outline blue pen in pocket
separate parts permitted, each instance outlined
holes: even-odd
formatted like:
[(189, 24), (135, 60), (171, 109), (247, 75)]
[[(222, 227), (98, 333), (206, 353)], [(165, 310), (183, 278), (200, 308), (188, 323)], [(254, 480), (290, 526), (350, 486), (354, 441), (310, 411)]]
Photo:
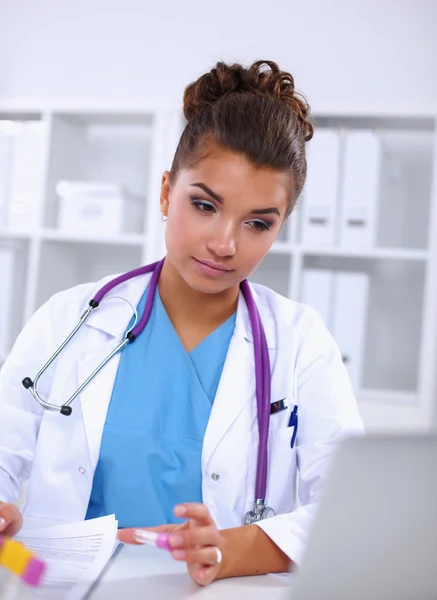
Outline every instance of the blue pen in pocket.
[(294, 428), (290, 444), (291, 448), (293, 448), (295, 444), (297, 434), (298, 426), (298, 407), (299, 406), (295, 405), (290, 415), (289, 424), (288, 422), (288, 427), (292, 427)]

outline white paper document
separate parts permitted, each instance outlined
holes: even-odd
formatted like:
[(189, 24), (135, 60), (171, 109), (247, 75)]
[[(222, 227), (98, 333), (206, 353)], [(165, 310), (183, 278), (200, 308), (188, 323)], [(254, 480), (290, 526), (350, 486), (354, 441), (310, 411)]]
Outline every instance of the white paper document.
[(39, 529), (30, 529), (22, 532), (16, 537), (47, 563), (47, 570), (41, 587), (33, 590), (26, 590), (26, 600), (80, 600), (84, 598), (93, 584), (98, 578), (118, 545), (117, 538), (118, 523), (113, 515), (91, 520)]

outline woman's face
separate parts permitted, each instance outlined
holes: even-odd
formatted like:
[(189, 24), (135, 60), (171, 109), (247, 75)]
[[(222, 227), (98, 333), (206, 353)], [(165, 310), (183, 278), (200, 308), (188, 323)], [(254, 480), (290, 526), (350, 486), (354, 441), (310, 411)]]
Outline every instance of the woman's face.
[(210, 145), (205, 155), (194, 168), (179, 171), (174, 183), (170, 183), (168, 171), (163, 176), (161, 195), (161, 211), (168, 216), (166, 231), (167, 258), (190, 287), (202, 293), (218, 293), (237, 285), (254, 271), (270, 248), (278, 233), (286, 212), (289, 192), (285, 175), (269, 168), (255, 168), (242, 155), (231, 152), (216, 145)]

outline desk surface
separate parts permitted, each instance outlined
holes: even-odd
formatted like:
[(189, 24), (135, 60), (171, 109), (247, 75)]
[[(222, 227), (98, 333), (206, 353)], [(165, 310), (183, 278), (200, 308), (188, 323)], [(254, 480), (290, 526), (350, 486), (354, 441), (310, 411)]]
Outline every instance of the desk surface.
[(172, 599), (183, 600), (195, 598), (199, 600), (235, 600), (287, 600), (290, 596), (290, 575), (272, 575), (229, 579), (215, 582), (204, 588), (200, 588), (187, 576), (185, 563), (174, 561), (167, 552), (150, 546), (123, 546), (114, 557), (94, 590), (89, 596), (89, 600), (134, 600), (141, 598), (168, 600)]

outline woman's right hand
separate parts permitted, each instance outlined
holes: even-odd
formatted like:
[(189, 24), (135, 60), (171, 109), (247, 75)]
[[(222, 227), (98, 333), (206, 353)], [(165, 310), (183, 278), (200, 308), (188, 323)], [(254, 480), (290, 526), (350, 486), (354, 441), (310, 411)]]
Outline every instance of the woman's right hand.
[(6, 503), (0, 501), (0, 534), (11, 537), (17, 534), (20, 530), (22, 526), (23, 521), (22, 516), (19, 510), (15, 505)]

